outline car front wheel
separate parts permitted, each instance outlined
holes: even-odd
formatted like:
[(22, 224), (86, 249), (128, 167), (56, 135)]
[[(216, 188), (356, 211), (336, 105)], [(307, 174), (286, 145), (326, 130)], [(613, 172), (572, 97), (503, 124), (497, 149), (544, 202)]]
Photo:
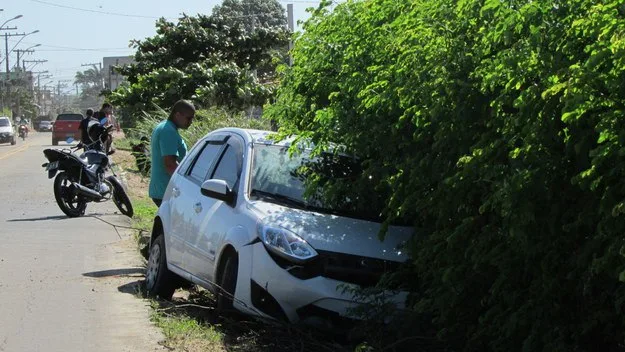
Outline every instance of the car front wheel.
[(148, 262), (146, 273), (146, 288), (149, 296), (157, 296), (163, 299), (170, 300), (176, 288), (177, 276), (167, 268), (167, 263), (164, 237), (161, 233), (153, 242), (150, 247)]
[(218, 291), (217, 300), (217, 306), (218, 310), (223, 312), (233, 310), (233, 301), (235, 292), (238, 273), (238, 258), (237, 254), (233, 252), (229, 252), (224, 263), (218, 284), (217, 293)]

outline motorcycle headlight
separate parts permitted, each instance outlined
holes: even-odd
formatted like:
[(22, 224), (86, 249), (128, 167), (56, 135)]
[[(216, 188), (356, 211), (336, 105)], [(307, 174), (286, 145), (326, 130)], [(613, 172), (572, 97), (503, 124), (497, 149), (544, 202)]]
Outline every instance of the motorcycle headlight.
[(296, 263), (303, 263), (308, 261), (317, 256), (319, 254), (306, 241), (294, 233), (281, 227), (269, 224), (259, 223), (258, 228), (258, 233), (260, 238), (267, 249), (273, 253), (283, 258)]

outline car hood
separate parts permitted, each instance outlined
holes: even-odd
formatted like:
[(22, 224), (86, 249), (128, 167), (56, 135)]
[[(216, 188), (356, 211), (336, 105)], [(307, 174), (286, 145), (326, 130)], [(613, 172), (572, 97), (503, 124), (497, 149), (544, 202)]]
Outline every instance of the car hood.
[(13, 132), (13, 129), (9, 126), (4, 126), (0, 127), (0, 133)]
[(279, 226), (293, 232), (303, 238), (313, 247), (318, 250), (342, 253), (394, 261), (403, 261), (407, 259), (406, 251), (400, 247), (410, 238), (414, 230), (410, 227), (390, 226), (383, 241), (379, 239), (378, 234), (381, 224), (375, 222), (290, 208), (276, 204), (259, 200), (251, 201), (250, 209), (258, 214), (264, 223)]

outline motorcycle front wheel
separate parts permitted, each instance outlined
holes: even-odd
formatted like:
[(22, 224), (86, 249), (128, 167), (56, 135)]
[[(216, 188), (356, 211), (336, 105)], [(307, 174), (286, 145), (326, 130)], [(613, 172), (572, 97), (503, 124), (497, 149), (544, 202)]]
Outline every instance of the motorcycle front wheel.
[(133, 217), (133, 207), (131, 202), (120, 181), (116, 177), (112, 176), (109, 176), (105, 179), (113, 186), (112, 193), (113, 191), (112, 198), (114, 203), (117, 207), (121, 213), (129, 217)]
[(54, 193), (56, 201), (60, 209), (69, 217), (78, 217), (84, 215), (86, 209), (87, 203), (81, 196), (77, 195), (73, 192), (71, 192), (70, 186), (72, 181), (69, 178), (66, 172), (61, 172), (56, 177), (54, 181)]

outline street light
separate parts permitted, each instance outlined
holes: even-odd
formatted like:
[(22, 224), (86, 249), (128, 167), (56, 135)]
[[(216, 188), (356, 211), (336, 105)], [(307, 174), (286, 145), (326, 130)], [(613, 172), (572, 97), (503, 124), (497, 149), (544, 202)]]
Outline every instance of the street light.
[(41, 44), (37, 44), (32, 46), (30, 48), (29, 46), (26, 50), (25, 48), (24, 51), (30, 50), (30, 49), (41, 46)]
[(39, 31), (40, 30), (36, 30), (29, 33), (22, 35), (22, 37), (20, 39), (13, 47), (9, 52), (8, 54), (12, 53), (14, 50), (20, 43), (24, 38), (32, 34), (38, 33)]
[(23, 17), (22, 15), (18, 15), (14, 17), (10, 19), (9, 19), (6, 21), (1, 25), (0, 24), (0, 29), (6, 24), (11, 21)]

